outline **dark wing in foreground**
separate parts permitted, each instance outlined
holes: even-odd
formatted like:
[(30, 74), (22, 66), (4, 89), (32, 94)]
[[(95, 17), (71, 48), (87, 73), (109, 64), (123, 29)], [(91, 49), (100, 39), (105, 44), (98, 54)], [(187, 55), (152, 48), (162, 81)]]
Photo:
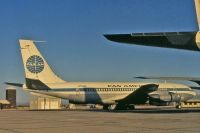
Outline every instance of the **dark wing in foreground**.
[(152, 92), (157, 90), (158, 89), (158, 85), (156, 84), (146, 84), (148, 85), (144, 85), (142, 86), (138, 89), (132, 93), (128, 95), (128, 96), (123, 99), (122, 99), (117, 102), (123, 103), (127, 103), (138, 104), (142, 104), (146, 103), (146, 102), (148, 99), (148, 94)]
[(138, 45), (151, 46), (169, 48), (175, 48), (180, 49), (195, 50), (195, 51), (199, 50), (196, 43), (196, 36), (197, 32), (164, 32), (162, 33), (140, 33), (122, 34), (106, 34), (104, 35), (107, 39), (111, 41), (125, 43)]

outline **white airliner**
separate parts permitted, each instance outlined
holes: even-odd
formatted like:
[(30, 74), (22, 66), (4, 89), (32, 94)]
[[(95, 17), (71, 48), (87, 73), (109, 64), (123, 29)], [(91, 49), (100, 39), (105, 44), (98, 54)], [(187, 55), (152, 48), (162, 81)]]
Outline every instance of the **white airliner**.
[(175, 102), (177, 108), (181, 108), (181, 103), (192, 98), (197, 94), (190, 87), (182, 84), (168, 83), (154, 83), (120, 82), (71, 82), (63, 80), (54, 73), (44, 58), (40, 53), (32, 40), (19, 40), (20, 44), (21, 53), (23, 61), (24, 67), (26, 84), (6, 83), (10, 85), (20, 86), (27, 90), (31, 92), (52, 96), (67, 99), (72, 103), (81, 104), (98, 104), (103, 105), (103, 109), (133, 109), (134, 105), (141, 104), (149, 103), (153, 105), (157, 105), (162, 106), (170, 104), (171, 102)]

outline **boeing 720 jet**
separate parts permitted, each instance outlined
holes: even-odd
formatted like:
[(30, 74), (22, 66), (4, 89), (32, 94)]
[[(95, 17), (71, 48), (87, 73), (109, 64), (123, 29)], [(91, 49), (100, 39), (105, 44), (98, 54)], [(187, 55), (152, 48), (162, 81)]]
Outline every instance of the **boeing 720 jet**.
[(197, 94), (190, 87), (182, 84), (168, 83), (157, 83), (125, 82), (73, 82), (65, 81), (59, 77), (54, 73), (50, 67), (47, 62), (38, 50), (34, 43), (34, 41), (30, 40), (19, 40), (20, 44), (20, 48), (23, 62), (25, 74), (25, 84), (11, 83), (5, 83), (7, 84), (22, 87), (22, 88), (31, 92), (60, 98), (64, 99), (68, 99), (70, 103), (81, 104), (98, 104), (103, 105), (103, 109), (133, 109), (134, 105), (141, 104), (149, 103), (152, 105), (157, 105), (162, 106), (170, 104), (175, 102), (177, 108), (181, 108), (181, 102), (187, 101)]
[[(107, 39), (111, 41), (124, 43), (136, 45), (151, 46), (157, 47), (168, 48), (183, 49), (188, 50), (199, 51), (200, 49), (200, 33), (198, 28), (198, 31), (178, 32), (172, 32), (146, 33), (139, 33), (121, 34), (106, 34), (104, 35)], [(200, 0), (195, 0), (196, 15), (197, 17), (199, 27), (200, 25)]]

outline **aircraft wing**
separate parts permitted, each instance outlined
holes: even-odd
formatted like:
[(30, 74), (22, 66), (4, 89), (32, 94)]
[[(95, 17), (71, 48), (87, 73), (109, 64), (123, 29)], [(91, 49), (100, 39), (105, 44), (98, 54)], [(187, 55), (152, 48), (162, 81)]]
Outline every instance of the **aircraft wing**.
[(134, 102), (136, 104), (144, 104), (148, 99), (148, 94), (152, 92), (157, 90), (159, 85), (155, 84), (148, 84), (141, 86), (141, 87), (132, 93), (128, 95), (128, 96), (123, 99), (122, 99), (117, 102), (121, 102), (121, 103), (125, 102), (125, 103), (129, 101), (132, 103)]
[(194, 82), (200, 85), (200, 78), (198, 77), (158, 77), (149, 76), (145, 77), (137, 77), (135, 78), (144, 79), (155, 79), (168, 80), (185, 80)]
[(197, 32), (164, 32), (160, 33), (139, 33), (121, 34), (106, 34), (104, 35), (107, 39), (111, 41), (124, 43), (137, 45), (150, 46), (167, 48), (171, 48), (184, 49), (197, 51), (199, 49), (196, 42), (196, 36)]

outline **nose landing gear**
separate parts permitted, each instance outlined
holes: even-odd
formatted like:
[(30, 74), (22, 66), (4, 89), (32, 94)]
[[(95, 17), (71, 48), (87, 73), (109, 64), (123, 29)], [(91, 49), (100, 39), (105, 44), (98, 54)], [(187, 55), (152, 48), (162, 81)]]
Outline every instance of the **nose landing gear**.
[(176, 105), (176, 109), (181, 109), (182, 107), (180, 103)]

